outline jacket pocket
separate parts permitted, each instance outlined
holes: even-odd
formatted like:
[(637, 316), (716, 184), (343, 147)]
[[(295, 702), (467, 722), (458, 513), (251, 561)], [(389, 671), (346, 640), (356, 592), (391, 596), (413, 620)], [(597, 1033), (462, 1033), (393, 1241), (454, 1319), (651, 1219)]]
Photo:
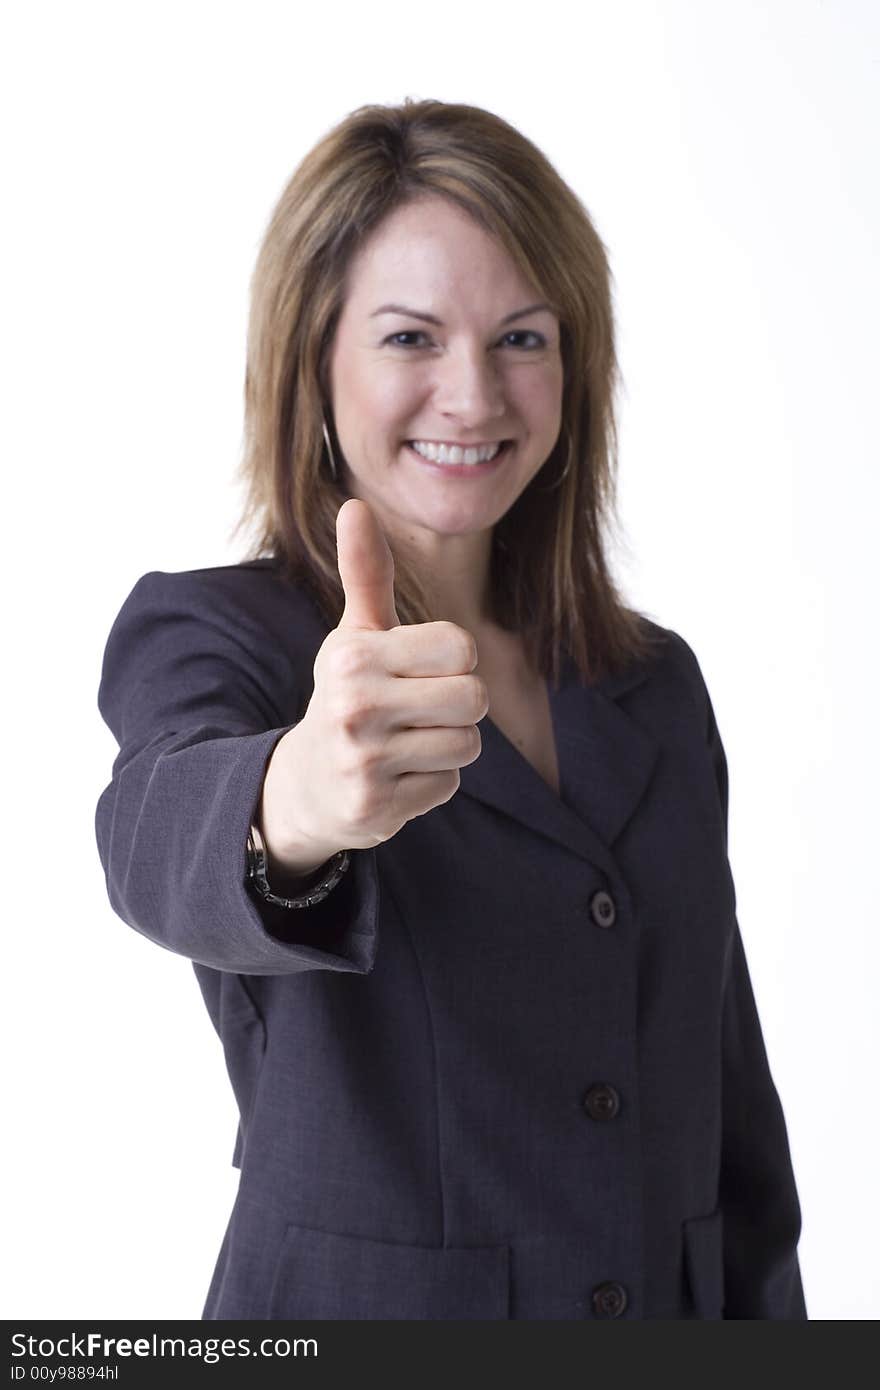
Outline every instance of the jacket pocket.
[(724, 1288), (723, 1244), (723, 1209), (718, 1205), (712, 1213), (683, 1220), (684, 1265), (690, 1299), (697, 1318), (705, 1320), (723, 1320)]
[(286, 1227), (269, 1300), (268, 1319), (408, 1319), (501, 1320), (509, 1318), (510, 1250), (508, 1245), (448, 1248), (415, 1246), (322, 1231), (291, 1223)]

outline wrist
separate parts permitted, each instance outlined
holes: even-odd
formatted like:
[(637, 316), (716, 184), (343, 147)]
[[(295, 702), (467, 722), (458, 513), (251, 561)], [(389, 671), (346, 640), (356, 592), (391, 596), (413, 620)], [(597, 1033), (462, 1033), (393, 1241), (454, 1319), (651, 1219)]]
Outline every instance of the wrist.
[[(302, 737), (303, 720), (287, 732), (276, 747), (266, 769), (261, 793), (253, 822), (261, 836), (268, 870), (280, 880), (303, 881), (312, 877), (340, 852), (339, 844), (331, 844), (302, 828), (302, 821), (308, 818), (298, 815), (292, 799), (297, 784), (291, 773), (291, 762), (299, 764), (302, 756), (294, 752), (295, 741)], [(272, 815), (265, 814), (274, 807)]]
[(313, 878), (338, 851), (339, 846), (329, 847), (310, 841), (305, 836), (296, 836), (283, 850), (266, 835), (260, 808), (254, 819), (254, 824), (260, 835), (268, 873), (280, 882), (301, 883)]
[(247, 881), (263, 899), (286, 908), (306, 907), (323, 900), (339, 882), (349, 867), (351, 854), (346, 850), (336, 851), (326, 863), (318, 866), (318, 872), (283, 882), (278, 877), (275, 882), (269, 882), (266, 850), (261, 831), (255, 820), (249, 827), (247, 850)]

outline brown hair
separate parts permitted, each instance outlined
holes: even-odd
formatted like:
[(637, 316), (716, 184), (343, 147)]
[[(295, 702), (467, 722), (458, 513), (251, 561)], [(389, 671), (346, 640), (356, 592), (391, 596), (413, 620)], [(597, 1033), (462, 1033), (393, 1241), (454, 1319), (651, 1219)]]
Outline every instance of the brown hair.
[[(499, 116), (474, 106), (408, 98), (401, 105), (360, 106), (322, 138), (294, 170), (271, 215), (252, 275), (246, 363), (244, 451), (238, 474), (248, 488), (244, 510), (231, 536), (255, 521), (258, 534), (246, 560), (273, 556), (286, 576), (307, 588), (332, 628), (341, 620), (345, 599), (337, 567), (335, 516), (348, 494), (330, 472), (322, 430), (322, 414), (333, 433), (326, 369), (350, 258), (380, 221), (401, 205), (427, 193), (446, 197), (496, 236), (542, 298), (550, 301), (559, 317), (564, 379), (560, 438), (544, 465), (493, 529), (491, 588), (493, 620), (523, 636), (531, 664), (548, 678), (559, 679), (560, 646), (567, 648), (586, 682), (591, 682), (647, 657), (658, 639), (644, 615), (625, 606), (611, 575), (605, 549), (611, 524), (620, 533), (616, 496), (618, 438), (613, 402), (619, 374), (615, 350), (610, 268), (605, 249), (585, 208), (538, 148)], [(395, 563), (395, 606), (402, 623), (424, 623), (445, 615), (431, 612), (418, 575), (389, 539)]]

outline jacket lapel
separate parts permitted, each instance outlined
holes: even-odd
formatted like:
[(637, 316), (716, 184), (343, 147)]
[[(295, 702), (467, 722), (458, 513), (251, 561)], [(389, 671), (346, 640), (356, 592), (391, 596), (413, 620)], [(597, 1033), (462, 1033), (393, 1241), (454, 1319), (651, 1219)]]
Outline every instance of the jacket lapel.
[(559, 765), (561, 794), (559, 798), (488, 715), (479, 723), (483, 749), (476, 761), (460, 769), (460, 792), (478, 800), (611, 872), (616, 869), (610, 848), (645, 794), (659, 751), (659, 743), (616, 702), (620, 696), (648, 678), (649, 666), (633, 667), (592, 686), (583, 685), (573, 660), (566, 652), (559, 688), (547, 683)]

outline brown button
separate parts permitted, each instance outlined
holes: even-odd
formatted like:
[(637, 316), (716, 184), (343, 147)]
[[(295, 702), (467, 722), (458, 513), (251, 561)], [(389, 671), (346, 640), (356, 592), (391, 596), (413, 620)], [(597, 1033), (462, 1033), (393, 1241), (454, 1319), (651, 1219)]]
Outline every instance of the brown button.
[(590, 914), (595, 924), (603, 928), (612, 926), (616, 919), (616, 908), (613, 898), (606, 890), (598, 890), (590, 900)]
[(606, 1281), (596, 1286), (592, 1292), (592, 1304), (596, 1318), (611, 1318), (620, 1316), (625, 1310), (628, 1300), (625, 1288), (619, 1283), (615, 1281)]
[(613, 1086), (601, 1083), (590, 1088), (584, 1099), (584, 1106), (588, 1113), (594, 1120), (602, 1121), (612, 1119), (618, 1114), (620, 1107), (620, 1099), (619, 1094)]

